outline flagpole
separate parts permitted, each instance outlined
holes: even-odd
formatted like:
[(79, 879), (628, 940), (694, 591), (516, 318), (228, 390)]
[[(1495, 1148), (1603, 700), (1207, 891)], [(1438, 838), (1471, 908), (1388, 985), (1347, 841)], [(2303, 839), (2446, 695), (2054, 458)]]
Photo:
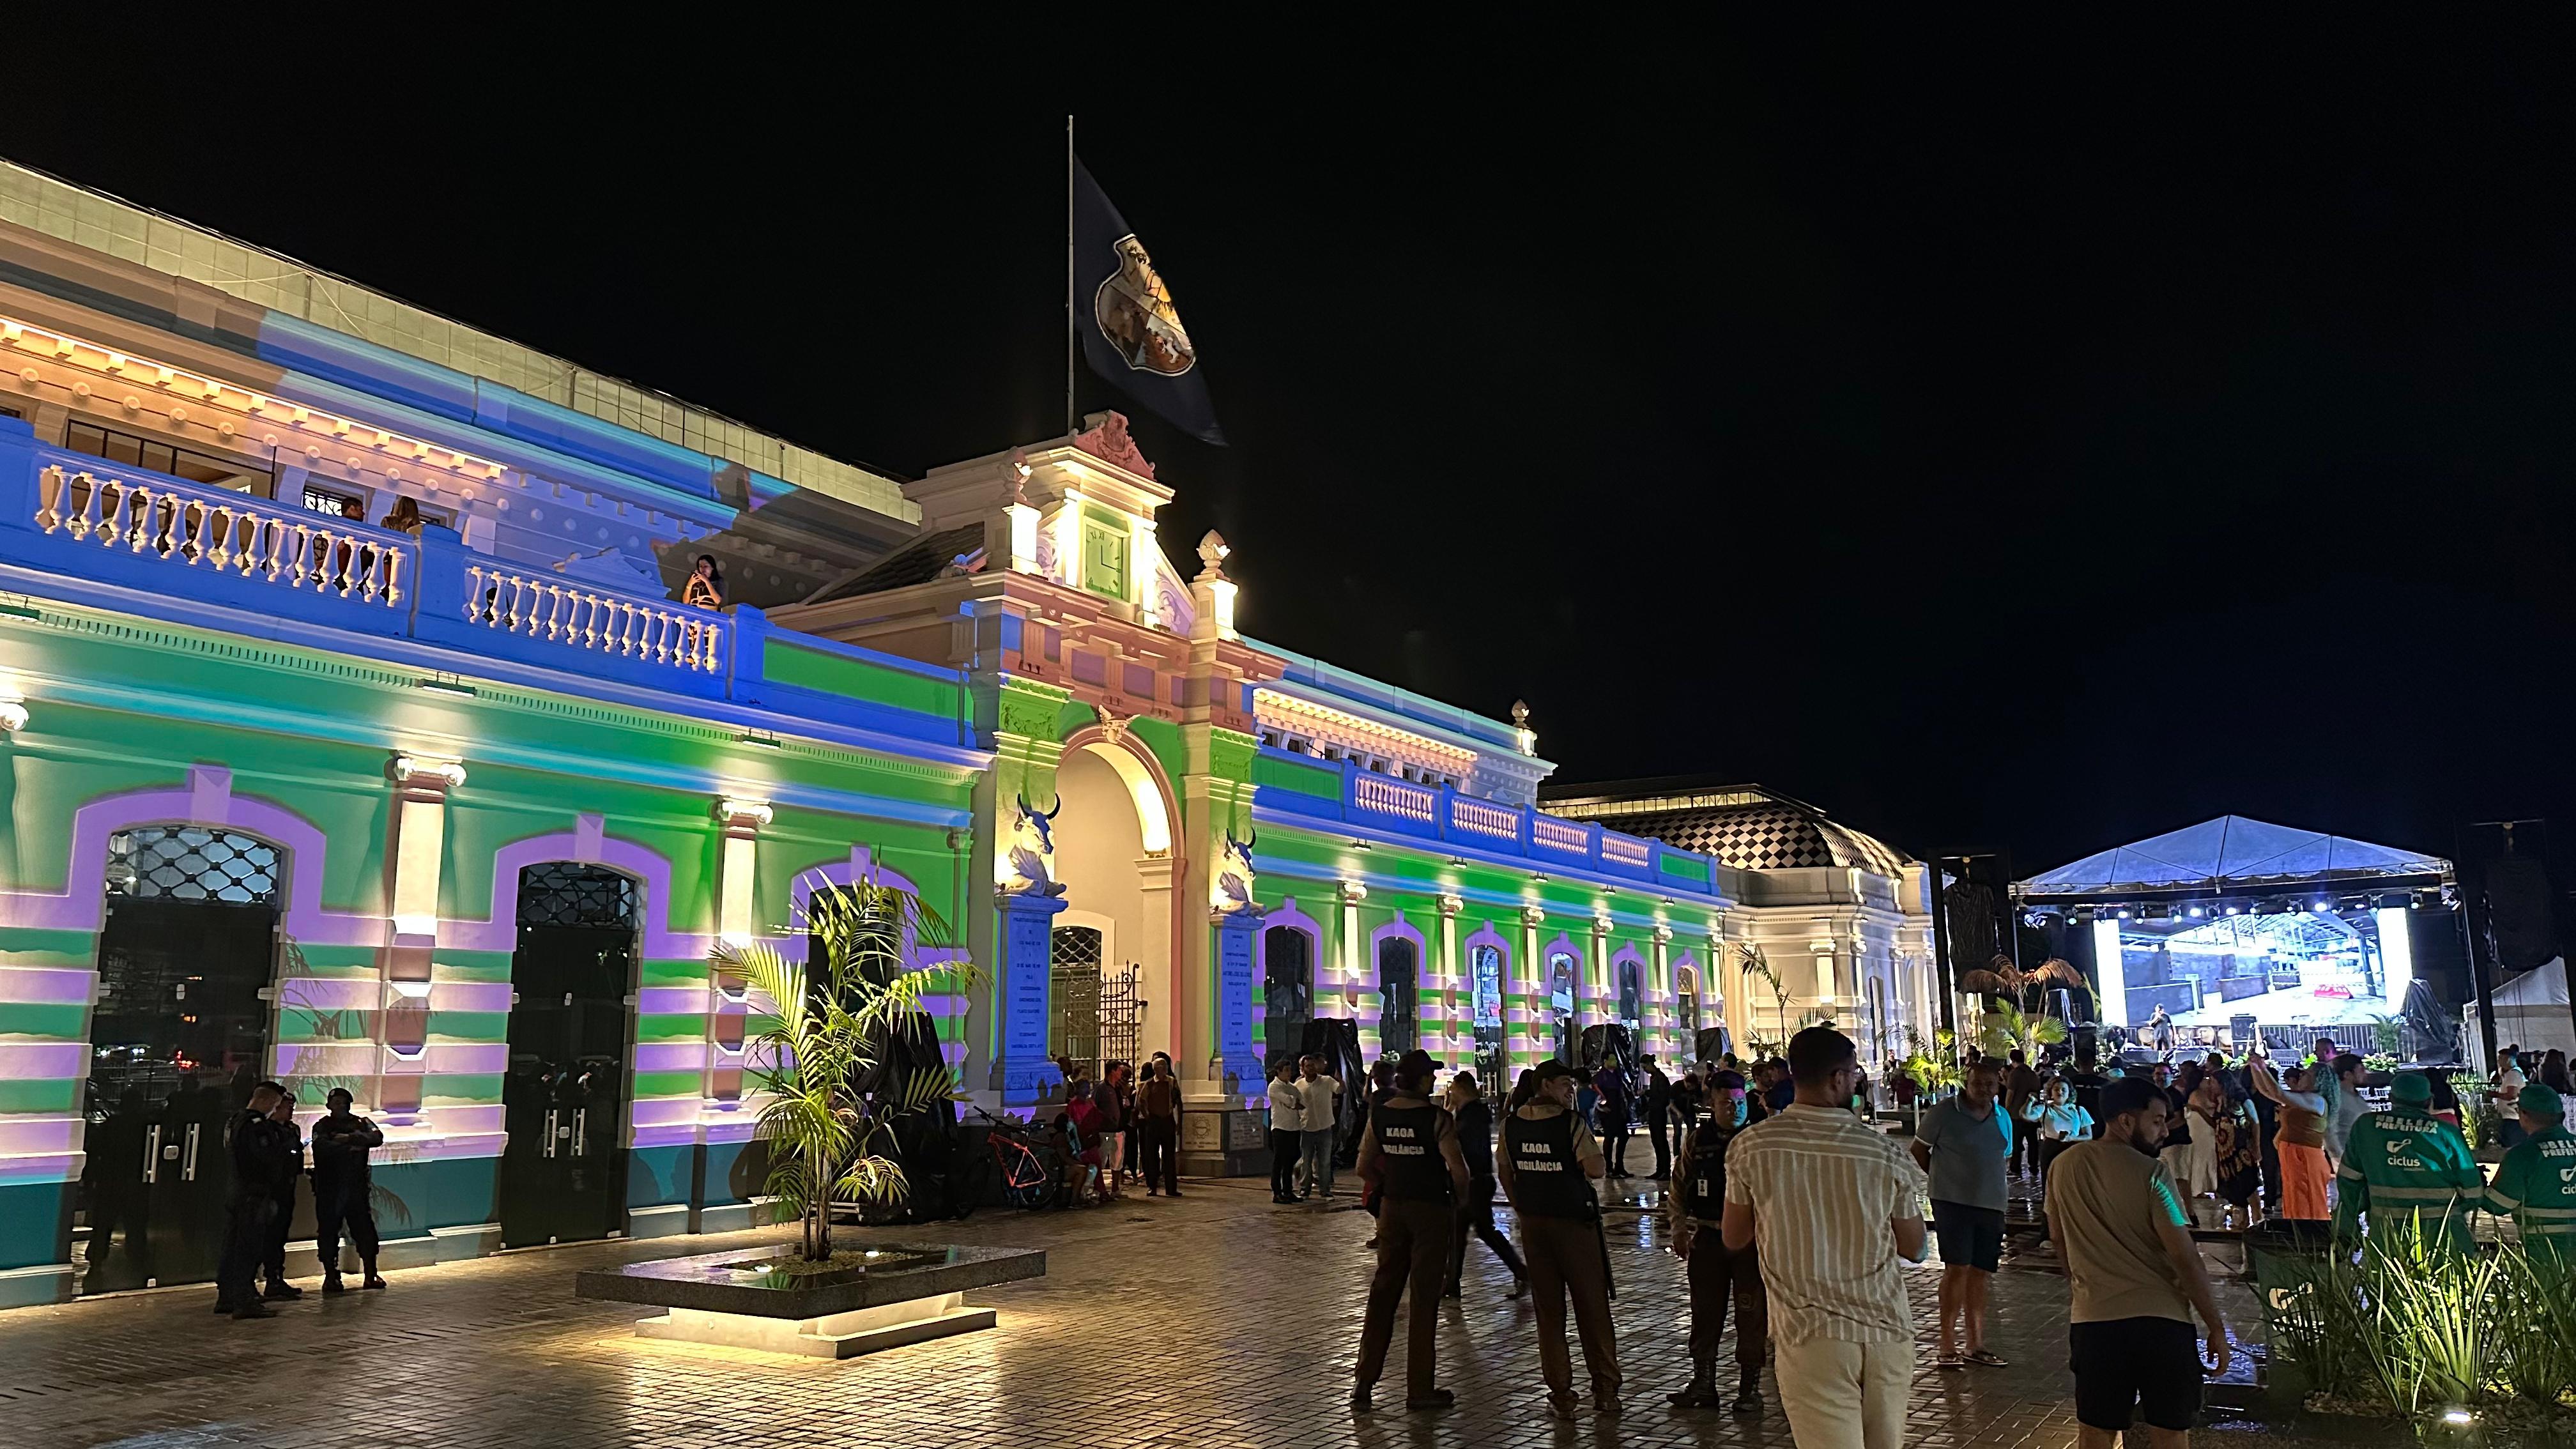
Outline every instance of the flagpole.
[(1075, 260), (1075, 180), (1074, 117), (1068, 113), (1065, 132), (1066, 208), (1067, 228), (1066, 251), (1065, 350), (1066, 384), (1065, 404), (1066, 434), (1070, 437), (1076, 430), (1075, 375), (1076, 355)]

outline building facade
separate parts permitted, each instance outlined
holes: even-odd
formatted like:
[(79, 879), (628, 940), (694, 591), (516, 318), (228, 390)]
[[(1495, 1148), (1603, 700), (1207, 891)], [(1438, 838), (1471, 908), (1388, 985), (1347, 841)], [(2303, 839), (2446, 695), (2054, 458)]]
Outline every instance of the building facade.
[[(759, 1212), (755, 1048), (767, 1004), (709, 965), (719, 940), (797, 943), (804, 900), (863, 878), (905, 885), (956, 929), (957, 947), (918, 953), (960, 1089), (995, 1109), (1039, 1110), (1062, 1094), (1058, 1062), (1171, 1053), (1186, 1084), (1185, 1153), (1198, 1171), (1254, 1167), (1262, 1064), (1318, 1018), (1351, 1020), (1370, 1055), (1420, 1045), (1452, 1064), (1505, 1073), (1618, 1021), (1661, 1057), (1690, 1057), (1705, 1026), (1760, 1037), (1743, 964), (1803, 945), (1815, 959), (1783, 1016), (1857, 1010), (1880, 962), (1902, 1000), (1920, 868), (1773, 870), (1535, 803), (1550, 766), (1525, 723), (1472, 715), (1241, 635), (1222, 540), (1165, 548), (1154, 515), (1173, 495), (1110, 412), (1079, 432), (894, 481), (199, 229), (0, 164), (0, 962), (0, 1304), (208, 1277), (220, 1221), (224, 1120), (250, 1081), (287, 1081), (308, 1120), (335, 1086), (386, 1127), (376, 1204), (393, 1266), (551, 1241), (736, 1228)], [(697, 556), (720, 563), (729, 603), (709, 610), (679, 602)]]

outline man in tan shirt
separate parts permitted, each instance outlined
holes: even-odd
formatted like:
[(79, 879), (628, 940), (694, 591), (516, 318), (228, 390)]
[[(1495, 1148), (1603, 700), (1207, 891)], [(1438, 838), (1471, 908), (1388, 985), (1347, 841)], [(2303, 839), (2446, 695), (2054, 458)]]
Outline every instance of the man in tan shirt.
[(2224, 1373), (2230, 1358), (2227, 1334), (2180, 1198), (2158, 1153), (2171, 1103), (2152, 1083), (2129, 1077), (2106, 1086), (2102, 1101), (2103, 1137), (2071, 1146), (2052, 1162), (2047, 1180), (2045, 1213), (2049, 1232), (2064, 1260), (2071, 1291), (2069, 1343), (2081, 1444), (2086, 1449), (2115, 1449), (2134, 1416), (2145, 1418), (2155, 1449), (2185, 1449), (2201, 1400), (2202, 1368), (2191, 1320), (2196, 1308), (2208, 1331), (2208, 1373)]
[(1372, 1391), (1383, 1370), (1399, 1298), (1411, 1294), (1407, 1344), (1407, 1410), (1438, 1410), (1454, 1404), (1454, 1393), (1434, 1386), (1439, 1303), (1454, 1231), (1456, 1204), (1468, 1193), (1470, 1177), (1452, 1115), (1429, 1099), (1436, 1065), (1427, 1053), (1417, 1049), (1399, 1059), (1390, 1096), (1371, 1107), (1355, 1166), (1364, 1181), (1378, 1188), (1380, 1208), (1376, 1268), (1371, 1280), (1352, 1401), (1354, 1411), (1370, 1410)]

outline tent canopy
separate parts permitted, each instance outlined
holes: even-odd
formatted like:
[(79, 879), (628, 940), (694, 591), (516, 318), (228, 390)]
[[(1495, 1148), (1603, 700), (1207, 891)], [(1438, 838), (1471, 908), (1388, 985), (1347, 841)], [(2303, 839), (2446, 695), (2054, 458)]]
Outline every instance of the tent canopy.
[(2198, 887), (2223, 888), (2329, 879), (2448, 876), (2450, 861), (2413, 852), (2234, 816), (2226, 816), (2093, 855), (2019, 883), (2015, 893), (2025, 897), (2105, 895)]

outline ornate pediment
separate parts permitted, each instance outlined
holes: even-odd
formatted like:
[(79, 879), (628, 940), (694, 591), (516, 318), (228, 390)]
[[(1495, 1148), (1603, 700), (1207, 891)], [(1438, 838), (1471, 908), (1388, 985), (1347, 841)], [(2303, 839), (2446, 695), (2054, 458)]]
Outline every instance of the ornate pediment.
[(1072, 438), (1074, 446), (1104, 461), (1147, 479), (1154, 478), (1154, 467), (1141, 453), (1132, 439), (1125, 415), (1112, 410), (1085, 415), (1085, 430)]

